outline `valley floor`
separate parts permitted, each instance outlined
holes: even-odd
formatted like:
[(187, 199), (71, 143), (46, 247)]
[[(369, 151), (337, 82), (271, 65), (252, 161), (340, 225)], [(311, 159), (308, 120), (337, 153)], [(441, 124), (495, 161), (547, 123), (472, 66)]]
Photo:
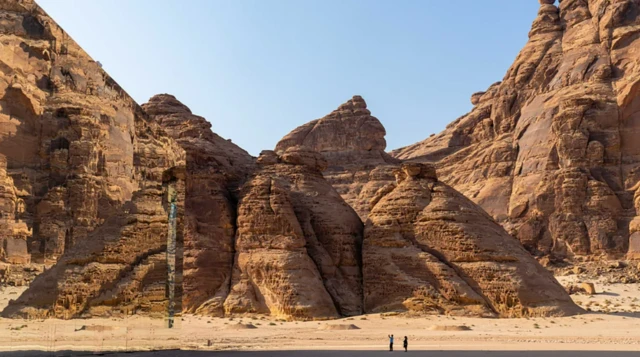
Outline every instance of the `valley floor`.
[[(262, 351), (289, 350), (388, 350), (388, 334), (395, 334), (397, 351), (401, 350), (403, 336), (408, 336), (410, 350), (444, 350), (459, 351), (470, 350), (514, 351), (518, 350), (575, 351), (581, 350), (618, 351), (640, 351), (640, 308), (640, 284), (606, 284), (596, 282), (597, 296), (573, 295), (574, 300), (593, 311), (575, 317), (516, 319), (486, 319), (434, 316), (418, 318), (375, 314), (332, 321), (292, 322), (252, 318), (213, 318), (193, 316), (178, 317), (175, 329), (166, 329), (166, 321), (141, 317), (122, 319), (32, 320), (0, 319), (0, 351), (22, 351), (33, 350), (54, 351), (67, 350), (90, 351), (139, 351), (161, 349), (181, 349), (220, 351), (239, 350)], [(0, 297), (0, 308), (5, 306), (7, 299), (16, 298), (24, 288), (4, 288)], [(431, 330), (435, 326), (443, 329), (447, 326), (466, 326), (470, 331), (447, 331)], [(577, 276), (566, 276), (558, 278), (564, 284), (576, 282)], [(353, 324), (359, 329), (339, 330)]]

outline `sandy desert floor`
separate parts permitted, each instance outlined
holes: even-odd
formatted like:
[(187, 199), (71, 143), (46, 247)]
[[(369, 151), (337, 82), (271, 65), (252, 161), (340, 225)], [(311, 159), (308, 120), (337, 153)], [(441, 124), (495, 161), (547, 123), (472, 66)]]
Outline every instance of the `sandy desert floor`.
[[(29, 320), (0, 319), (0, 351), (44, 350), (121, 351), (166, 349), (267, 351), (274, 350), (382, 350), (388, 349), (387, 334), (395, 334), (396, 348), (400, 348), (402, 336), (408, 336), (411, 350), (574, 350), (640, 351), (640, 284), (605, 284), (594, 280), (598, 294), (593, 296), (574, 295), (574, 301), (592, 311), (580, 316), (557, 318), (505, 319), (483, 319), (440, 316), (410, 317), (375, 314), (331, 321), (288, 322), (262, 318), (215, 318), (188, 316), (178, 318), (175, 329), (167, 329), (165, 320), (140, 317), (132, 317), (124, 319)], [(0, 296), (0, 309), (12, 298), (17, 297), (25, 288), (4, 288)], [(445, 331), (433, 330), (434, 325), (440, 328), (465, 326), (469, 331)], [(562, 284), (576, 283), (578, 276), (559, 277)], [(354, 324), (358, 329), (342, 329)]]

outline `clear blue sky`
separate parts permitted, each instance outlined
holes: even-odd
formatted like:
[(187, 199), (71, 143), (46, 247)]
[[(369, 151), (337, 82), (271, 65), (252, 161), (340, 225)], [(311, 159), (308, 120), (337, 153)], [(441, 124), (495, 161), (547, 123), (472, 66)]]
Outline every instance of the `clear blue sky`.
[(256, 155), (263, 149), (272, 149), (281, 137), (297, 126), (325, 115), (356, 93), (363, 96), (373, 114), (380, 119), (387, 130), (388, 150), (414, 143), (442, 130), (449, 123), (470, 109), (470, 97), (473, 92), (484, 90), (492, 83), (501, 80), (527, 39), (528, 32), (539, 7), (537, 0), (178, 0), (38, 0), (39, 4), (96, 60), (100, 61), (114, 79), (141, 105), (156, 93), (170, 93), (211, 122), (214, 131)]

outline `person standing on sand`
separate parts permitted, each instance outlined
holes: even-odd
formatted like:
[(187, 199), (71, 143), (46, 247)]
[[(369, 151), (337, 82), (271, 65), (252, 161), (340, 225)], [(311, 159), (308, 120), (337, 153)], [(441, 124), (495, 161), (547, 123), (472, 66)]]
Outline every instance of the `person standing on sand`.
[(392, 335), (387, 336), (389, 337), (389, 351), (393, 351), (394, 336)]
[(407, 352), (408, 346), (408, 339), (406, 335), (404, 338), (403, 345), (403, 346), (405, 350), (405, 352)]

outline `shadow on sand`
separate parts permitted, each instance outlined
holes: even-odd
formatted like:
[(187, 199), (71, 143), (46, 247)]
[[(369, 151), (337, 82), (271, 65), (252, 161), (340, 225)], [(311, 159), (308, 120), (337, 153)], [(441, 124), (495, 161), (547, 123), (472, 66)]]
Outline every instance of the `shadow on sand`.
[(640, 312), (610, 312), (612, 313), (607, 313), (607, 315), (615, 316), (619, 316), (631, 318), (640, 318)]
[[(245, 352), (237, 351), (187, 351), (170, 350), (166, 351), (144, 352), (102, 352), (62, 351), (54, 352), (32, 351), (0, 352), (0, 356), (15, 357), (67, 357), (94, 356), (98, 355), (105, 356), (140, 357), (269, 357), (292, 357), (296, 356), (313, 357), (350, 357), (389, 356), (390, 351), (341, 351), (337, 350), (327, 351), (251, 351)], [(398, 350), (394, 352), (403, 356), (455, 357), (509, 357), (513, 356), (522, 357), (594, 357), (598, 356), (623, 357), (637, 356), (638, 352), (589, 351), (412, 351), (406, 352)]]

